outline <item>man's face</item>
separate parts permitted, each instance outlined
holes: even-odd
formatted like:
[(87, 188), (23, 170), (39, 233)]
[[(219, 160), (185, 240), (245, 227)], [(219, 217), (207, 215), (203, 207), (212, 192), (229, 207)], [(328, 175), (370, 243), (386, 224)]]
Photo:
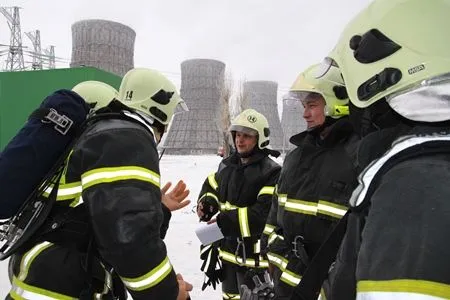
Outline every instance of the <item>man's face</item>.
[(303, 117), (307, 123), (307, 128), (313, 128), (322, 125), (325, 121), (325, 114), (324, 110), (325, 106), (325, 101), (321, 95), (317, 94), (311, 94), (302, 101), (304, 109)]
[(236, 131), (235, 139), (235, 143), (237, 151), (237, 152), (241, 154), (250, 152), (256, 145), (257, 143), (257, 136), (238, 131)]

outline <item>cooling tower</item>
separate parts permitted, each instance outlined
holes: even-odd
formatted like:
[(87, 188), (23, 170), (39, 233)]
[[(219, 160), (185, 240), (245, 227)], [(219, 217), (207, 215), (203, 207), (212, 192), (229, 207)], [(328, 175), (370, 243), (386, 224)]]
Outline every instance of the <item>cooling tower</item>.
[(272, 149), (281, 151), (283, 148), (283, 134), (278, 113), (277, 104), (277, 88), (278, 86), (276, 82), (268, 81), (248, 81), (243, 84), (244, 93), (246, 100), (246, 107), (254, 109), (263, 114), (268, 119), (270, 130), (270, 145)]
[(72, 24), (72, 50), (71, 67), (86, 66), (91, 66), (122, 76), (129, 70), (134, 67), (134, 44), (136, 34), (134, 30), (129, 27), (119, 23), (105, 20), (84, 20)]
[(285, 139), (284, 143), (284, 151), (290, 150), (296, 147), (289, 142), (289, 138), (294, 135), (303, 131), (306, 130), (306, 122), (303, 117), (304, 109), (302, 103), (293, 97), (289, 94), (286, 94), (283, 98), (283, 107), (281, 123), (283, 130)]
[(175, 115), (164, 143), (165, 153), (172, 154), (217, 154), (218, 148), (222, 145), (222, 141), (219, 122), (220, 108), (220, 94), (224, 81), (225, 64), (219, 61), (206, 59), (194, 59), (184, 61), (181, 65), (181, 96), (189, 107), (189, 111)]

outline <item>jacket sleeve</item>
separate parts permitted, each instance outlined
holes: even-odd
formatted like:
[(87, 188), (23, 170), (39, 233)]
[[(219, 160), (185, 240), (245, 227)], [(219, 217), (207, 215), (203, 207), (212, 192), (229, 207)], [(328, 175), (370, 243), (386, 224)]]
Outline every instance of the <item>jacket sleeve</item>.
[(209, 175), (205, 180), (202, 186), (197, 202), (197, 204), (202, 203), (207, 203), (212, 210), (212, 211), (207, 214), (211, 217), (219, 211), (220, 207), (219, 201), (218, 194), (217, 173), (215, 172)]
[(167, 255), (166, 247), (161, 238), (161, 227), (164, 219), (161, 200), (159, 165), (156, 147), (154, 140), (147, 132), (133, 128), (123, 128), (94, 133), (85, 139), (78, 154), (82, 166), (81, 170), (82, 198), (87, 208), (91, 221), (95, 242), (101, 257), (116, 270), (127, 289), (134, 299), (176, 299), (178, 292), (178, 285), (175, 273)]
[(242, 207), (232, 210), (222, 211), (217, 218), (218, 224), (222, 232), (225, 236), (236, 237), (247, 237), (259, 235), (263, 230), (266, 223), (266, 220), (269, 213), (276, 183), (278, 179), (280, 171), (279, 167), (271, 169), (270, 173), (268, 174), (267, 179), (264, 184), (259, 190), (256, 201), (253, 205), (246, 207)]

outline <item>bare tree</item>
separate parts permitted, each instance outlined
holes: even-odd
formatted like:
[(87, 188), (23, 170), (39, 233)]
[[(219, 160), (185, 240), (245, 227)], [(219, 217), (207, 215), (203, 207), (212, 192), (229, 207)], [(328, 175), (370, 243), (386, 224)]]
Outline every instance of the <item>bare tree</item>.
[(235, 97), (234, 98), (232, 102), (231, 109), (232, 117), (236, 117), (239, 113), (248, 108), (248, 96), (245, 91), (243, 85), (244, 81), (245, 83), (245, 79), (241, 79), (239, 82)]
[(221, 155), (225, 158), (229, 156), (231, 147), (230, 141), (232, 141), (230, 134), (228, 130), (230, 126), (231, 121), (230, 110), (230, 104), (232, 100), (233, 88), (233, 81), (231, 73), (226, 73), (224, 77), (224, 82), (220, 89), (220, 115), (218, 119), (220, 132), (222, 133), (222, 141), (221, 150), (223, 151)]

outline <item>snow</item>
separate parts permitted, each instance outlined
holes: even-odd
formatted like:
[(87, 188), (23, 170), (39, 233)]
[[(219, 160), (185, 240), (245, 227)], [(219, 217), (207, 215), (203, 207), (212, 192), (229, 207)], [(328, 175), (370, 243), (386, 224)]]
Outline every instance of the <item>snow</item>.
[[(218, 165), (221, 160), (220, 156), (176, 156), (164, 155), (160, 163), (161, 179), (162, 187), (167, 181), (171, 181), (174, 185), (181, 179), (185, 181), (191, 192), (189, 198), (192, 202), (189, 206), (179, 211), (173, 213), (168, 232), (165, 240), (168, 250), (168, 255), (177, 273), (181, 273), (185, 280), (193, 284), (194, 290), (190, 293), (193, 300), (204, 300), (221, 299), (221, 290), (220, 285), (215, 291), (209, 286), (203, 293), (201, 290), (204, 278), (203, 274), (200, 270), (201, 262), (199, 255), (200, 243), (194, 232), (199, 224), (196, 214), (192, 211), (194, 207), (203, 182), (208, 175), (217, 170)], [(6, 296), (10, 288), (7, 272), (7, 261), (0, 263), (0, 295)]]

